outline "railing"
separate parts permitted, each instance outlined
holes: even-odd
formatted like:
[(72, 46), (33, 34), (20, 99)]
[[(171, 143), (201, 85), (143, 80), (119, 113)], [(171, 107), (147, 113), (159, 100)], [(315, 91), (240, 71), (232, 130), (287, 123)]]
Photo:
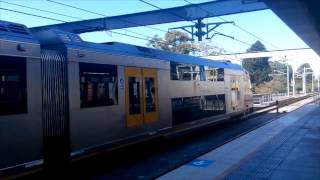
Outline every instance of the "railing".
[(275, 94), (253, 94), (253, 105), (256, 106), (267, 106), (277, 101), (289, 98), (286, 93), (279, 93)]
[(315, 103), (320, 105), (320, 92), (314, 92), (313, 95), (313, 100)]
[[(271, 105), (277, 101), (277, 100), (280, 101), (294, 97), (290, 94), (288, 97), (286, 93), (279, 93), (275, 94), (253, 94), (253, 106), (256, 107), (263, 107)], [(293, 96), (296, 98), (307, 95), (303, 93), (299, 94), (298, 93)], [(316, 94), (316, 97), (320, 98), (320, 94), (318, 93), (313, 93), (314, 95)], [(311, 93), (307, 93), (308, 95), (313, 94)]]

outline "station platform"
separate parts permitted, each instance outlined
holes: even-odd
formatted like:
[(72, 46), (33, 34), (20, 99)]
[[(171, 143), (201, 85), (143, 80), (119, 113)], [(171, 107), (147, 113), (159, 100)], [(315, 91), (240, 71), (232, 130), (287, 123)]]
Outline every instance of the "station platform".
[(312, 99), (310, 98), (279, 109), (280, 113), (285, 112), (282, 116), (261, 127), (239, 137), (210, 152), (199, 157), (158, 178), (161, 180), (182, 180), (195, 179), (199, 180), (216, 179), (320, 179), (320, 104), (311, 103)]

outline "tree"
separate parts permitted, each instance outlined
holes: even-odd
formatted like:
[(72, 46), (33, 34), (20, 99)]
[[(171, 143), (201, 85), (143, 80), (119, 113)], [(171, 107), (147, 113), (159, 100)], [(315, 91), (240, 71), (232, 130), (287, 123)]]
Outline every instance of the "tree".
[(162, 50), (167, 51), (184, 54), (188, 54), (192, 53), (195, 55), (204, 56), (221, 54), (224, 50), (215, 45), (210, 41), (193, 42), (191, 38), (185, 33), (178, 31), (170, 31), (165, 34), (165, 35), (164, 39), (156, 35), (150, 39), (148, 43), (147, 42), (147, 46)]
[(310, 64), (308, 63), (304, 63), (298, 67), (297, 71), (299, 72), (303, 72), (304, 68), (311, 68)]
[(194, 50), (191, 39), (186, 33), (183, 33), (179, 31), (171, 31), (166, 33), (164, 39), (161, 38), (157, 35), (150, 39), (147, 45), (150, 46), (154, 47), (154, 48), (166, 51), (174, 52), (184, 54), (188, 54)]
[(283, 93), (287, 91), (285, 83), (278, 77), (276, 77), (270, 81), (262, 83), (255, 87), (255, 93), (261, 94), (268, 93)]
[(193, 49), (194, 53), (198, 53), (196, 54), (200, 56), (204, 56), (217, 55), (222, 54), (226, 52), (224, 49), (214, 44), (213, 44), (211, 40), (204, 40), (206, 41), (194, 42), (193, 43)]
[[(264, 82), (256, 86), (255, 87), (254, 92), (259, 93), (286, 93), (287, 91), (287, 78), (286, 74), (278, 76), (273, 76), (271, 80), (267, 82)], [(272, 70), (278, 70), (282, 72), (286, 73), (286, 65), (282, 63), (276, 62), (270, 62), (270, 66), (273, 73), (274, 71)], [(290, 76), (291, 73), (292, 75), (292, 68), (289, 64), (289, 79), (291, 79)], [(290, 80), (289, 81), (290, 83)], [(297, 84), (297, 81), (296, 82)]]
[[(249, 58), (243, 59), (242, 64), (243, 67), (249, 72), (250, 76), (251, 83), (255, 86), (267, 81), (269, 81), (272, 79), (269, 75), (271, 72), (270, 66), (268, 60), (269, 62), (269, 57), (261, 57), (257, 58)], [(259, 41), (256, 41), (248, 50), (247, 48), (247, 52), (255, 52), (266, 51), (266, 49), (264, 45)]]
[(251, 46), (248, 50), (247, 48), (247, 52), (255, 52), (266, 51), (266, 48), (259, 40), (257, 41), (253, 44)]
[[(269, 62), (269, 64), (271, 72), (272, 73), (276, 71), (280, 71), (286, 73), (287, 73), (287, 66), (286, 64), (276, 61), (273, 61)], [(291, 65), (288, 65), (289, 67), (289, 82), (291, 82), (293, 73), (293, 69)], [(286, 74), (280, 77), (284, 77), (281, 79), (284, 79), (286, 84), (287, 79), (287, 75)]]
[[(256, 92), (259, 93), (283, 93), (287, 92), (287, 65), (283, 63), (276, 61), (273, 61), (269, 62), (270, 69), (272, 74), (282, 73), (286, 73), (280, 75), (272, 76), (272, 80), (268, 82), (257, 85), (259, 86), (256, 88)], [(292, 75), (292, 68), (289, 64), (289, 82), (291, 81)]]

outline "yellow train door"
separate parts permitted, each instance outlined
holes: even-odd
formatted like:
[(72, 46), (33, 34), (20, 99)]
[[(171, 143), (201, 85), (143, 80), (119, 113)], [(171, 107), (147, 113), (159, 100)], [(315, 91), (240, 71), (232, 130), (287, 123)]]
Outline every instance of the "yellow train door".
[(153, 122), (158, 121), (159, 117), (158, 96), (158, 90), (157, 83), (158, 85), (157, 73), (157, 69), (151, 69), (131, 67), (125, 67), (126, 85), (126, 93), (125, 91), (126, 99), (126, 105), (127, 125), (128, 127), (135, 126), (139, 126), (145, 123), (149, 123)]
[(144, 109), (144, 122), (147, 123), (158, 121), (159, 117), (158, 97), (158, 89), (157, 85), (158, 83), (157, 74), (157, 70), (155, 69), (143, 69), (142, 72), (143, 77), (143, 81)]
[(125, 83), (126, 81), (126, 108), (127, 122), (127, 126), (138, 126), (143, 124), (143, 109), (142, 111), (143, 106), (142, 79), (141, 68), (127, 67), (125, 69), (125, 74), (126, 78)]

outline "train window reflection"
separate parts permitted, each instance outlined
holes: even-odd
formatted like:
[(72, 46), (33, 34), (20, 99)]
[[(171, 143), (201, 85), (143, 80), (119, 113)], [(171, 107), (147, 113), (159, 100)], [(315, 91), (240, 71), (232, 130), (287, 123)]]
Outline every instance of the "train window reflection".
[(220, 111), (224, 111), (225, 107), (224, 102), (224, 98), (220, 95), (221, 96), (215, 95), (212, 95), (208, 96), (202, 96), (200, 105), (201, 103), (200, 109), (204, 111), (214, 111), (218, 112)]
[(198, 80), (205, 81), (205, 79), (204, 66), (195, 65), (191, 64), (187, 64), (181, 63), (171, 62), (171, 80), (181, 80), (185, 81)]
[(146, 108), (146, 112), (155, 112), (156, 110), (156, 99), (155, 90), (156, 92), (155, 82), (154, 78), (150, 77), (146, 77), (144, 78), (145, 84), (145, 98)]
[(27, 113), (27, 101), (26, 78), (26, 62), (25, 58), (11, 57), (4, 56), (0, 56), (0, 65), (1, 63), (0, 70), (0, 115), (5, 115), (23, 113)]
[(141, 113), (141, 109), (140, 92), (140, 78), (136, 77), (128, 77), (129, 93), (129, 112), (131, 115), (135, 114), (139, 114)]
[(203, 96), (189, 97), (173, 98), (172, 101), (172, 110), (173, 124), (175, 125), (184, 123), (201, 119), (202, 118), (209, 117), (215, 115), (222, 114), (226, 112), (225, 96), (224, 94), (221, 94), (217, 95), (211, 95)]
[(205, 66), (205, 73), (208, 81), (224, 81), (224, 69), (222, 68), (216, 68), (208, 66)]
[(217, 80), (218, 81), (224, 81), (224, 69), (223, 68), (219, 68), (218, 70), (217, 68), (217, 77), (218, 75)]
[(113, 65), (92, 64), (90, 63), (79, 63), (80, 73), (80, 82), (81, 104), (81, 108), (88, 107), (92, 107), (105, 106), (114, 105), (118, 104), (117, 79), (117, 67)]

